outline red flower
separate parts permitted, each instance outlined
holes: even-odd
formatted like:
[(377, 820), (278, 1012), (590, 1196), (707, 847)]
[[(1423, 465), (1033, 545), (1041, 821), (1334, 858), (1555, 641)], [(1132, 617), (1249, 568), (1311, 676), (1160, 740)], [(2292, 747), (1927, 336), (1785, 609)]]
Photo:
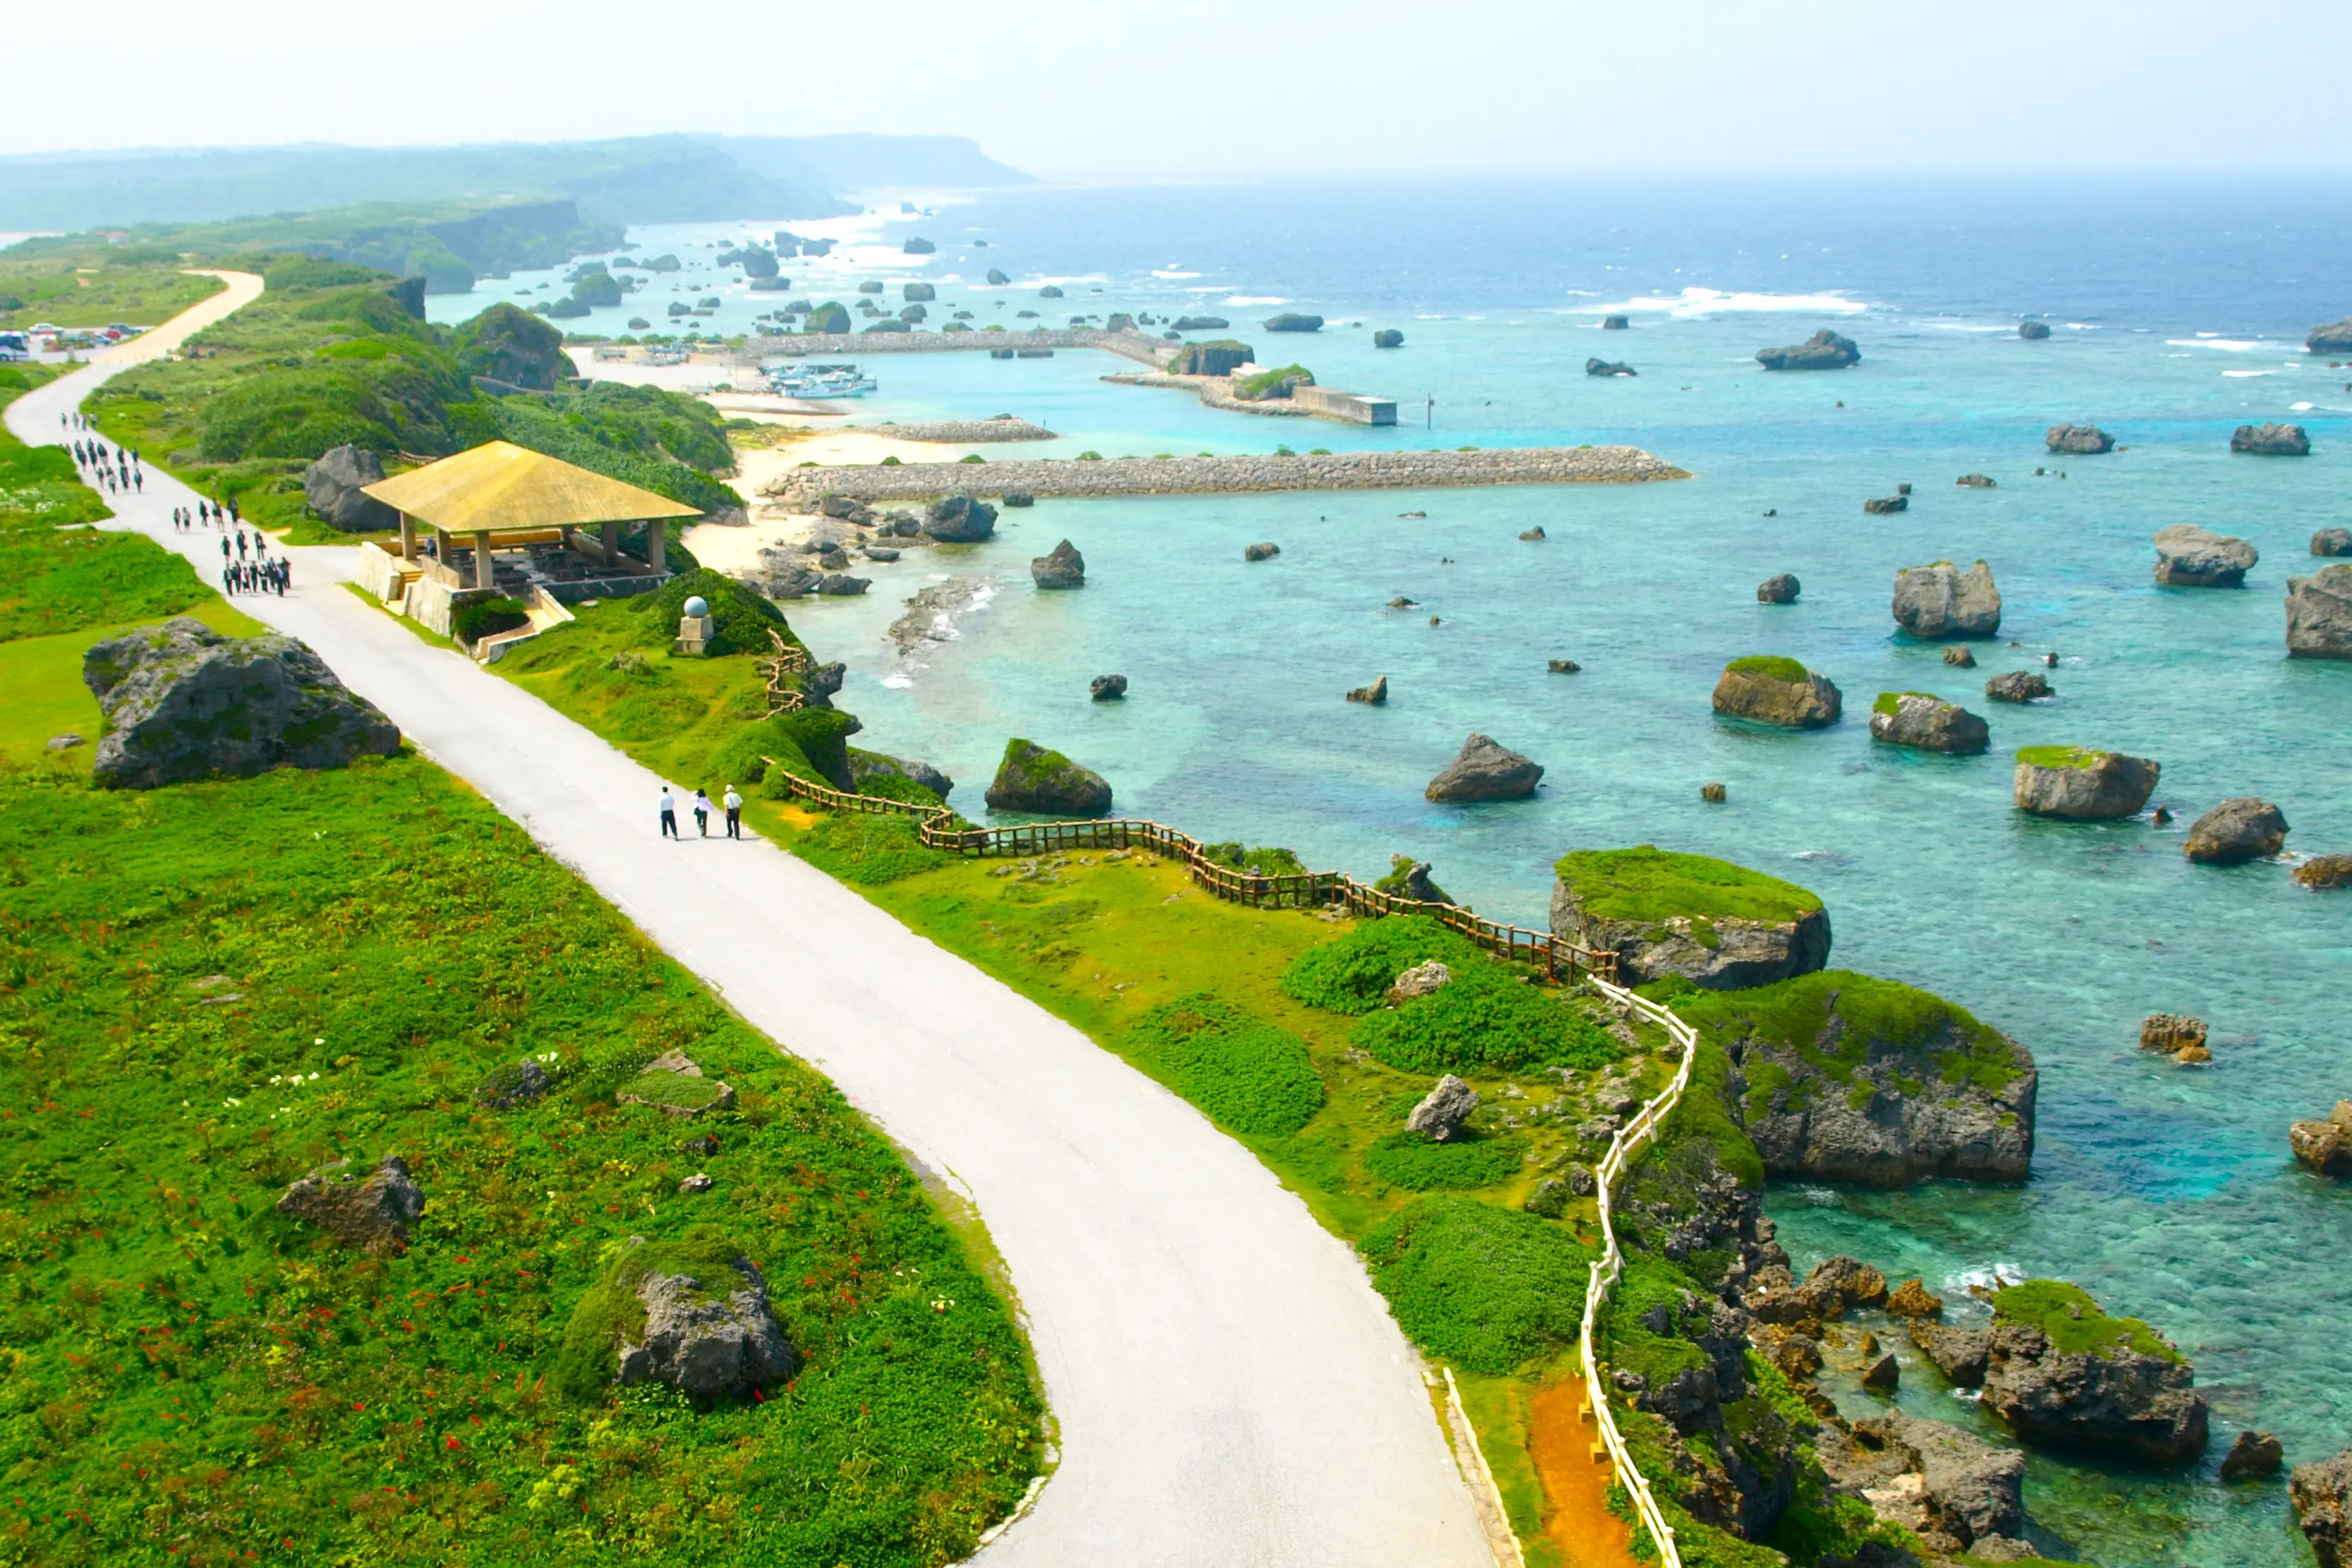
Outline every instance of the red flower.
[(445, 1439), (445, 1449), (453, 1451), (461, 1448), (460, 1440), (453, 1435)]

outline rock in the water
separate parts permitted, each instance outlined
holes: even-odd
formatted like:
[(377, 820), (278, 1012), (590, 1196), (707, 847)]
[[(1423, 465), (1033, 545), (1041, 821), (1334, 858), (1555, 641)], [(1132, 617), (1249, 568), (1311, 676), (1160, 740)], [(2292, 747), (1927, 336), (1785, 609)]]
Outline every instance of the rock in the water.
[(382, 482), (385, 476), (377, 453), (349, 444), (328, 450), (303, 472), (303, 488), (309, 509), (331, 527), (346, 532), (381, 531), (398, 528), (398, 514), (392, 507), (363, 493), (362, 486)]
[(1959, 1387), (1975, 1387), (1981, 1385), (1990, 1357), (1990, 1330), (1948, 1327), (1924, 1318), (1913, 1318), (1909, 1331), (1914, 1344), (1934, 1363), (1946, 1379)]
[(1600, 324), (1601, 330), (1623, 330), (1631, 329), (1628, 316), (1622, 314), (1609, 314), (1604, 317)]
[(967, 496), (944, 497), (929, 506), (921, 530), (934, 540), (954, 543), (982, 542), (992, 537), (997, 514), (994, 507)]
[(1095, 677), (1090, 683), (1090, 700), (1097, 702), (1123, 700), (1127, 694), (1129, 683), (1124, 674), (1112, 674)]
[(2289, 657), (2352, 659), (2352, 564), (2335, 564), (2306, 576), (2288, 579), (2286, 641)]
[[(1976, 1548), (2000, 1540), (2014, 1540), (2023, 1530), (2022, 1484), (2026, 1469), (2025, 1456), (2015, 1450), (1998, 1448), (1951, 1424), (1918, 1418), (1898, 1410), (1874, 1421), (1856, 1424), (1858, 1430), (1875, 1429), (1894, 1447), (1899, 1446), (1920, 1476), (1920, 1493), (1928, 1529), (1952, 1537), (1965, 1547)], [(1977, 1550), (1970, 1554), (1974, 1561), (2002, 1561)]]
[(2108, 1451), (2161, 1465), (2176, 1465), (2202, 1454), (2209, 1439), (2208, 1403), (2193, 1390), (2193, 1366), (2138, 1319), (2108, 1317), (2079, 1287), (2043, 1279), (2009, 1287), (1997, 1292), (1981, 1406), (2023, 1437), (2054, 1444)]
[(1580, 672), (1582, 666), (1574, 660), (1563, 658), (1548, 659), (1548, 669), (1549, 673), (1563, 674), (1575, 674)]
[(1851, 1308), (1882, 1306), (1887, 1299), (1887, 1285), (1883, 1272), (1847, 1255), (1835, 1255), (1812, 1268), (1801, 1289), (1824, 1304), (1820, 1315), (1825, 1318), (1839, 1316)]
[(2160, 765), (2156, 761), (2098, 749), (2054, 746), (2024, 748), (2018, 752), (2013, 784), (2015, 804), (2021, 810), (2039, 815), (2073, 820), (2104, 820), (2131, 817), (2142, 809), (2160, 779)]
[(1392, 349), (1402, 347), (1405, 338), (1401, 330), (1393, 329), (1386, 329), (1374, 331), (1372, 341), (1375, 349)]
[(815, 591), (822, 596), (845, 597), (861, 595), (870, 587), (871, 580), (855, 576), (845, 572), (832, 572), (823, 575)]
[(1349, 690), (1346, 695), (1347, 701), (1376, 706), (1384, 706), (1388, 697), (1388, 684), (1386, 674), (1381, 674), (1367, 685)]
[(2051, 329), (2045, 322), (2029, 320), (2021, 322), (2018, 331), (2020, 338), (2028, 340), (2042, 340), (2051, 338)]
[(2283, 1445), (2275, 1436), (2266, 1432), (2241, 1430), (2221, 1463), (2221, 1479), (2225, 1482), (2246, 1477), (2265, 1477), (2274, 1475), (2283, 1468), (2284, 1453)]
[(1269, 331), (1296, 332), (1311, 332), (1319, 330), (1324, 324), (1324, 319), (1318, 315), (1287, 312), (1282, 312), (1262, 323), (1263, 329)]
[(1005, 493), (1001, 498), (1002, 505), (1008, 508), (1019, 509), (1034, 507), (1034, 499), (1033, 495), (1024, 492), (1013, 491)]
[(2279, 853), (2290, 827), (2277, 806), (2250, 796), (2226, 800), (2201, 815), (2191, 827), (2183, 844), (2183, 852), (2191, 861), (2211, 864), (2237, 864)]
[(2193, 587), (2242, 587), (2246, 571), (2258, 562), (2258, 550), (2243, 538), (2218, 534), (2195, 524), (2178, 524), (2158, 530), (2153, 538), (2159, 559), (2155, 569), (2156, 581), (2166, 585)]
[(1722, 781), (1708, 781), (1702, 784), (1700, 794), (1703, 800), (1711, 803), (1724, 803), (1727, 799), (1727, 788)]
[(2317, 529), (2311, 538), (2309, 550), (2315, 557), (2340, 557), (2352, 556), (2352, 528), (2339, 528)]
[(1519, 533), (1518, 537), (1520, 540), (1534, 542), (1542, 541), (1548, 537), (1545, 530), (1539, 524)]
[(1845, 368), (1859, 362), (1861, 356), (1854, 341), (1827, 329), (1817, 331), (1802, 344), (1759, 350), (1755, 357), (1767, 371), (1810, 371)]
[(1900, 1371), (1899, 1363), (1892, 1353), (1882, 1354), (1863, 1371), (1860, 1377), (1861, 1386), (1866, 1390), (1880, 1393), (1891, 1393), (1898, 1386)]
[(1717, 714), (1788, 727), (1814, 728), (1835, 723), (1842, 714), (1842, 695), (1833, 684), (1789, 657), (1750, 656), (1736, 659), (1727, 665), (1712, 695), (1713, 709)]
[(1544, 771), (1543, 767), (1503, 747), (1486, 736), (1471, 732), (1454, 760), (1430, 782), (1424, 795), (1430, 801), (1479, 801), (1522, 799), (1532, 795)]
[(1959, 476), (1956, 481), (1957, 486), (1987, 489), (1998, 487), (1997, 482), (1988, 476), (1980, 473), (1971, 473)]
[(2116, 443), (2111, 435), (2095, 426), (2062, 423), (2049, 428), (2045, 434), (2046, 448), (2054, 455), (2083, 455), (2105, 454), (2113, 450)]
[(619, 1347), (616, 1381), (621, 1385), (659, 1382), (703, 1400), (746, 1394), (787, 1381), (798, 1371), (802, 1359), (786, 1340), (774, 1317), (763, 1274), (749, 1258), (738, 1257), (727, 1270), (705, 1270), (716, 1279), (649, 1270), (638, 1281), (636, 1295), (646, 1312), (640, 1337)]
[(1244, 562), (1255, 562), (1272, 559), (1280, 554), (1279, 545), (1270, 542), (1260, 542), (1245, 546), (1244, 555)]
[(2026, 703), (2048, 697), (2053, 694), (2045, 676), (2036, 671), (2014, 671), (1993, 676), (1986, 682), (1985, 695), (1991, 700), (2016, 703)]
[(1914, 1278), (1896, 1286), (1888, 1294), (1885, 1309), (1890, 1316), (1910, 1319), (1940, 1318), (1944, 1301), (1925, 1289), (1923, 1279)]
[(400, 732), (374, 706), (351, 693), (309, 646), (281, 634), (246, 639), (226, 637), (191, 617), (177, 617), (156, 628), (137, 630), (94, 644), (84, 655), (83, 678), (109, 721), (109, 730), (95, 747), (94, 778), (103, 787), (144, 789), (220, 775), (248, 777), (279, 767), (316, 769), (344, 767), (359, 755), (393, 756), (399, 750)]
[(1440, 1143), (1453, 1141), (1480, 1101), (1479, 1095), (1461, 1078), (1447, 1073), (1410, 1114), (1407, 1130), (1421, 1133)]
[(1084, 587), (1086, 568), (1082, 555), (1066, 538), (1047, 555), (1032, 559), (1033, 580), (1037, 588), (1043, 590), (1062, 590)]
[(2332, 889), (2352, 886), (2352, 854), (2336, 853), (2315, 856), (2296, 866), (2291, 874), (2293, 881), (2299, 886), (2315, 890)]
[(1441, 961), (1430, 960), (1410, 967), (1400, 974), (1387, 993), (1391, 1002), (1400, 1002), (1433, 994), (1452, 981), (1450, 968)]
[(1963, 646), (1951, 646), (1944, 649), (1942, 656), (1944, 664), (1958, 667), (1970, 668), (1975, 667), (1977, 662), (1971, 651)]
[[(2289, 1496), (2300, 1528), (2314, 1551), (2318, 1568), (2352, 1568), (2352, 1448), (2326, 1461), (2295, 1467), (2290, 1476)], [(2352, 343), (2352, 321), (2337, 324), (2346, 329), (2347, 343)]]
[(1909, 496), (1899, 494), (1894, 497), (1868, 498), (1864, 502), (1864, 509), (1866, 515), (1893, 515), (1906, 512), (1908, 507)]
[(943, 800), (952, 792), (954, 786), (952, 779), (936, 767), (924, 761), (854, 749), (848, 755), (852, 778), (861, 790), (868, 779), (895, 777), (904, 779), (929, 790)]
[(1801, 591), (1800, 580), (1792, 574), (1784, 572), (1776, 574), (1759, 582), (1755, 592), (1759, 602), (1772, 604), (1789, 604), (1797, 601)]
[(318, 1226), (345, 1244), (378, 1254), (395, 1253), (406, 1249), (412, 1229), (426, 1204), (405, 1163), (398, 1155), (387, 1155), (374, 1172), (359, 1183), (336, 1179), (352, 1165), (348, 1157), (317, 1168), (290, 1185), (276, 1205), (278, 1213)]
[(1949, 559), (1898, 570), (1894, 580), (1892, 616), (1906, 633), (1923, 639), (1988, 637), (1996, 634), (2001, 620), (2002, 600), (1987, 563), (1979, 559), (1964, 573)]
[(541, 1063), (527, 1056), (516, 1062), (505, 1064), (491, 1071), (478, 1083), (472, 1096), (475, 1105), (499, 1112), (542, 1098), (550, 1084), (550, 1078)]
[(2139, 1042), (2142, 1049), (2173, 1053), (2192, 1046), (2201, 1046), (2209, 1035), (2203, 1020), (2189, 1016), (2158, 1013), (2148, 1015), (2143, 1021)]
[(1585, 366), (1585, 373), (1590, 377), (1633, 377), (1639, 373), (1628, 362), (1606, 361), (1597, 358), (1588, 358)]
[(992, 810), (1079, 817), (1098, 816), (1109, 810), (1112, 800), (1112, 789), (1101, 776), (1026, 739), (1017, 737), (1009, 741), (997, 774), (985, 793), (985, 803)]
[(2352, 1101), (2338, 1101), (2328, 1118), (2296, 1122), (2290, 1128), (2290, 1147), (2294, 1158), (2319, 1174), (2333, 1176), (2352, 1176)]
[(2313, 353), (2352, 353), (2352, 317), (2312, 329), (2306, 340), (2306, 350)]
[(1989, 747), (1989, 727), (1984, 719), (1954, 704), (1924, 693), (1881, 693), (1874, 705), (1869, 733), (1879, 742), (1958, 755), (1979, 754)]
[(1709, 990), (1759, 986), (1820, 970), (1832, 945), (1830, 922), (1820, 898), (1801, 887), (1720, 860), (1643, 847), (1573, 852), (1559, 860), (1549, 910), (1551, 933), (1593, 949), (1616, 951), (1622, 983), (1635, 986), (1677, 974)]
[(2310, 455), (2311, 444), (2307, 432), (2301, 424), (2267, 422), (2260, 425), (2242, 424), (2233, 431), (2230, 444), (2231, 451), (2259, 455), (2300, 456)]
[(998, 268), (991, 267), (985, 275), (986, 283), (992, 287), (1002, 287), (1009, 284), (1011, 280), (1007, 275)]

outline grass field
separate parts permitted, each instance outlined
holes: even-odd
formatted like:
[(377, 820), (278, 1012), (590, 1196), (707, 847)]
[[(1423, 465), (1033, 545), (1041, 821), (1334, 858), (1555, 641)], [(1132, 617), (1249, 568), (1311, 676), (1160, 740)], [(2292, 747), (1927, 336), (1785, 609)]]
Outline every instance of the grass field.
[(142, 259), (125, 266), (100, 250), (84, 255), (12, 261), (0, 251), (0, 305), (17, 300), (16, 306), (0, 310), (0, 329), (22, 329), (42, 321), (63, 327), (101, 327), (119, 323), (154, 326), (223, 289), (218, 279), (187, 274), (173, 262)]

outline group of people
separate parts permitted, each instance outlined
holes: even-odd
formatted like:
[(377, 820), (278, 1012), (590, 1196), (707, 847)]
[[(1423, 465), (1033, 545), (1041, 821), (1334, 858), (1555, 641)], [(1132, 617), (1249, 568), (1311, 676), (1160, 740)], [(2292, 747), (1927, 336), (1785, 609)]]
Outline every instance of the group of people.
[[(290, 585), (290, 561), (283, 556), (273, 559), (268, 555), (266, 537), (257, 526), (248, 539), (236, 499), (221, 504), (201, 497), (194, 507), (174, 507), (171, 515), (174, 532), (190, 533), (204, 526), (221, 529), (222, 582), (226, 593), (273, 593), (282, 598)], [(93, 483), (111, 492), (143, 491), (143, 474), (138, 451), (111, 445), (100, 436), (76, 434), (68, 444), (78, 465)], [(88, 432), (93, 429), (87, 416), (77, 411), (60, 414), (60, 425), (71, 432)]]
[[(740, 816), (743, 799), (731, 783), (725, 787), (720, 801), (725, 816), (724, 837), (740, 840)], [(661, 836), (675, 840), (679, 838), (675, 799), (669, 787), (664, 784), (657, 809)], [(691, 807), (699, 837), (707, 837), (712, 801), (703, 788), (698, 787), (693, 797)]]
[(173, 513), (174, 531), (192, 532), (203, 526), (224, 528), (241, 524), (241, 516), (234, 497), (224, 507), (201, 497), (194, 508), (175, 507)]
[[(290, 583), (290, 561), (283, 556), (272, 559), (267, 554), (267, 537), (257, 528), (251, 534), (249, 560), (247, 535), (241, 526), (235, 527), (233, 538), (225, 532), (220, 544), (224, 561), (222, 575), (225, 591), (232, 595), (242, 592), (274, 593), (282, 598)], [(175, 526), (181, 514), (174, 512)]]
[(102, 439), (76, 439), (68, 444), (77, 465), (92, 483), (110, 493), (143, 490), (143, 475), (136, 450), (110, 446)]

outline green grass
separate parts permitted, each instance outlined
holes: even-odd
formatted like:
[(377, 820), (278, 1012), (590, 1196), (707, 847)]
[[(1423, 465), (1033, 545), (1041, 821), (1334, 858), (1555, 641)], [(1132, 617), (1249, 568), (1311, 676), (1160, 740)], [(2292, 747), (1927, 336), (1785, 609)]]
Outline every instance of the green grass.
[(23, 246), (0, 253), (0, 298), (22, 301), (21, 308), (0, 309), (0, 329), (17, 329), (45, 321), (69, 328), (93, 328), (119, 323), (155, 326), (219, 291), (225, 287), (214, 277), (188, 276), (174, 260), (141, 259), (126, 265), (100, 246), (79, 254), (26, 254)]
[(2040, 1328), (2059, 1353), (2095, 1356), (2123, 1349), (2179, 1364), (2185, 1358), (2141, 1319), (2111, 1317), (2100, 1309), (2089, 1293), (2071, 1283), (2052, 1280), (2032, 1280), (2002, 1289), (1991, 1299), (1996, 1319)]
[(2018, 749), (2015, 759), (2020, 763), (2043, 768), (2063, 769), (2095, 768), (2111, 754), (2098, 749), (2063, 746), (2042, 746)]
[(1797, 885), (1724, 861), (1643, 846), (1620, 850), (1572, 852), (1555, 863), (1556, 874), (1576, 893), (1587, 915), (1600, 920), (1660, 922), (1678, 915), (1701, 919), (1731, 917), (1774, 923), (1789, 923), (1822, 908), (1820, 897)]
[(1366, 1168), (1379, 1181), (1412, 1192), (1460, 1191), (1490, 1188), (1507, 1183), (1517, 1172), (1526, 1153), (1526, 1140), (1510, 1137), (1461, 1137), (1446, 1143), (1434, 1143), (1423, 1134), (1405, 1130), (1374, 1141), (1363, 1156)]
[(1433, 1353), (1467, 1370), (1493, 1375), (1524, 1371), (1573, 1345), (1579, 1332), (1591, 1250), (1558, 1225), (1465, 1197), (1442, 1196), (1415, 1200), (1366, 1237), (1360, 1249), (1378, 1287), (1407, 1335)]
[(1549, 1066), (1591, 1071), (1620, 1059), (1622, 1050), (1589, 1014), (1544, 994), (1481, 956), (1455, 969), (1453, 980), (1434, 992), (1365, 1016), (1352, 1032), (1353, 1042), (1390, 1067), (1418, 1073), (1512, 1071)]
[(1434, 959), (1457, 971), (1487, 962), (1485, 955), (1465, 938), (1428, 915), (1398, 915), (1361, 924), (1346, 935), (1322, 944), (1302, 956), (1285, 971), (1281, 984), (1284, 994), (1307, 1006), (1344, 1014), (1370, 1013), (1385, 1005), (1387, 992), (1404, 970)]
[(874, 886), (934, 870), (953, 861), (951, 854), (922, 846), (918, 837), (916, 819), (908, 814), (831, 813), (794, 846), (798, 853), (829, 875), (856, 886)]
[[(0, 763), (50, 763), (88, 773), (94, 746), (103, 729), (103, 716), (82, 678), (83, 654), (97, 641), (131, 629), (131, 624), (112, 624), (48, 636), (0, 642), (0, 687), (8, 696), (0, 706)], [(187, 612), (218, 631), (239, 636), (259, 635), (267, 630), (215, 596)], [(91, 744), (56, 755), (47, 752), (47, 739), (68, 732), (80, 734)]]
[(1934, 694), (1920, 692), (1881, 692), (1873, 704), (1873, 714), (1894, 715), (1899, 711), (1901, 699), (1906, 695), (1938, 700)]
[(1809, 671), (1798, 661), (1784, 656), (1751, 655), (1734, 659), (1726, 665), (1727, 673), (1758, 676), (1786, 683), (1801, 683), (1809, 680)]
[(1322, 1108), (1325, 1092), (1302, 1040), (1213, 995), (1203, 993), (1151, 1009), (1129, 1031), (1129, 1048), (1138, 1062), (1230, 1132), (1277, 1137), (1297, 1133)]
[[(2000, 1033), (1942, 998), (1907, 985), (1843, 969), (1828, 969), (1761, 987), (1688, 998), (1673, 1004), (1686, 1022), (1720, 1045), (1759, 1043), (1796, 1057), (1826, 1082), (1848, 1085), (1865, 1063), (1896, 1057), (1918, 1057), (1918, 1068), (1948, 1084), (1965, 1084), (1994, 1094), (2005, 1091), (2021, 1073), (2009, 1042)], [(1767, 1061), (1750, 1073), (1749, 1111), (1758, 1114), (1769, 1106), (1774, 1086), (1786, 1079), (1761, 1070), (1777, 1065)]]
[(55, 634), (89, 627), (163, 618), (215, 598), (184, 559), (143, 536), (84, 529), (55, 530), (20, 528), (0, 530), (0, 642)]

